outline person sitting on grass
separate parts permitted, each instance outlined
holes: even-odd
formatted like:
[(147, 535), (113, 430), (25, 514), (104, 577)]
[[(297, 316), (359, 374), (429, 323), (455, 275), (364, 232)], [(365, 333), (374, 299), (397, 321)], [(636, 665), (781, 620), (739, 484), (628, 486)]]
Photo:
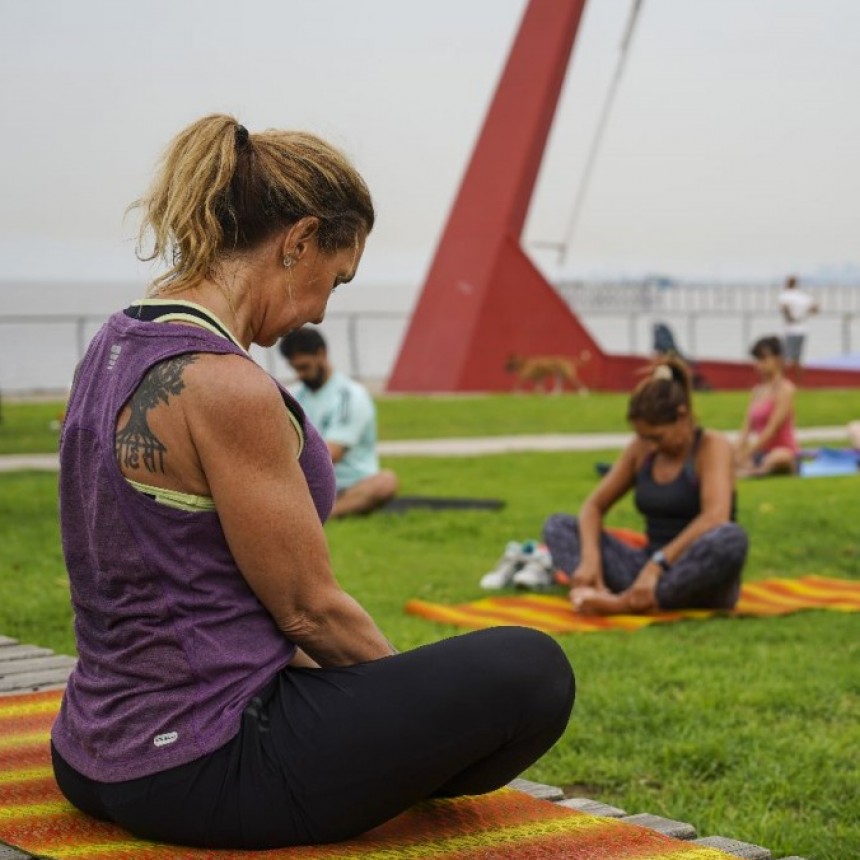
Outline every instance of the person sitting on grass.
[[(689, 608), (731, 609), (737, 602), (748, 543), (745, 531), (735, 521), (735, 499), (731, 444), (724, 435), (698, 426), (693, 413), (690, 378), (685, 366), (675, 358), (658, 363), (631, 395), (626, 416), (637, 434), (580, 508), (578, 517), (560, 513), (547, 518), (542, 533), (559, 581), (571, 585), (570, 598), (575, 609), (584, 614), (623, 614)], [(647, 542), (646, 548), (634, 548), (603, 529), (604, 518), (614, 504), (632, 489), (637, 509), (645, 519)]]
[(194, 122), (172, 141), (150, 191), (142, 200), (142, 233), (169, 267), (144, 298), (111, 316), (93, 339), (77, 369), (60, 444), (60, 526), (74, 612), (77, 655), (52, 732), (53, 770), (60, 792), (80, 811), (123, 827), (139, 838), (211, 849), (263, 849), (341, 841), (365, 833), (427, 798), (482, 794), (502, 787), (541, 757), (565, 731), (576, 691), (571, 666), (556, 640), (521, 626), (478, 631), (399, 653), (334, 575), (323, 525), (335, 498), (333, 467), (326, 444), (290, 394), (249, 356), (251, 343), (268, 348), (289, 332), (323, 319), (332, 289), (354, 277), (375, 218), (370, 194), (361, 176), (341, 153), (313, 134), (275, 129), (252, 135), (232, 117), (215, 114)]
[(306, 326), (281, 338), (279, 350), (298, 377), (299, 383), (289, 389), (315, 427), (320, 431), (332, 457), (337, 489), (337, 496), (332, 513), (333, 518), (370, 512), (386, 503), (398, 492), (398, 479), (392, 470), (380, 468), (376, 445), (376, 409), (372, 398), (364, 386), (335, 369), (329, 361), (326, 341), (317, 329)]
[(761, 382), (753, 388), (748, 409), (741, 432), (735, 446), (734, 459), (737, 477), (756, 477), (779, 474), (794, 474), (797, 470), (798, 447), (794, 430), (794, 402), (796, 387), (784, 374), (783, 343), (777, 336), (767, 336), (758, 340), (750, 350)]

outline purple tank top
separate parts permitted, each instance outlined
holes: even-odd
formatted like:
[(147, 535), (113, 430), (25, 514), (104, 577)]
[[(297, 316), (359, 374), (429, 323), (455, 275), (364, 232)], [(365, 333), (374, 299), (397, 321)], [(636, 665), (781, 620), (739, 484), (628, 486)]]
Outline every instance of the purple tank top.
[[(231, 555), (216, 512), (189, 512), (168, 507), (133, 488), (124, 478), (114, 456), (115, 427), (119, 412), (153, 364), (189, 352), (246, 354), (230, 341), (195, 326), (138, 321), (119, 313), (112, 316), (94, 338), (77, 372), (61, 438), (59, 491), (62, 544), (70, 581), (79, 659), (69, 680), (51, 738), (60, 754), (76, 770), (95, 781), (114, 782), (146, 776), (194, 760), (220, 747), (237, 733), (243, 709), (254, 694), (291, 661), (295, 651), (248, 586)], [(285, 390), (278, 385), (282, 396), (302, 422), (307, 440), (299, 460), (321, 520), (329, 516), (335, 493), (331, 459), (324, 442)]]

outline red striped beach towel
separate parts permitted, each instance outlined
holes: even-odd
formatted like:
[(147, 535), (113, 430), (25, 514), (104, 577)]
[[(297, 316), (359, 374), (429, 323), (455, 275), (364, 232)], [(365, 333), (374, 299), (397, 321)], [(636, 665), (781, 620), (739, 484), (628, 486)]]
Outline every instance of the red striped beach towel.
[(182, 848), (137, 840), (118, 827), (91, 818), (72, 808), (61, 795), (52, 776), (49, 748), (49, 730), (59, 706), (61, 691), (0, 697), (0, 841), (46, 858), (86, 858), (92, 860), (337, 860), (492, 860), (496, 858), (571, 860), (643, 860), (730, 860), (729, 855), (716, 850), (675, 840), (633, 824), (577, 812), (508, 788), (483, 796), (431, 801), (421, 804), (364, 836), (338, 844), (262, 851), (222, 851)]
[(810, 575), (795, 579), (776, 578), (743, 584), (738, 604), (732, 612), (712, 610), (685, 610), (653, 613), (646, 615), (582, 616), (573, 611), (566, 595), (531, 594), (495, 596), (455, 605), (445, 605), (415, 599), (406, 602), (406, 612), (426, 619), (469, 629), (478, 629), (503, 625), (528, 626), (551, 634), (608, 630), (634, 631), (657, 623), (722, 616), (745, 617), (764, 617), (779, 616), (810, 609), (824, 609), (843, 612), (860, 612), (860, 581), (846, 580)]

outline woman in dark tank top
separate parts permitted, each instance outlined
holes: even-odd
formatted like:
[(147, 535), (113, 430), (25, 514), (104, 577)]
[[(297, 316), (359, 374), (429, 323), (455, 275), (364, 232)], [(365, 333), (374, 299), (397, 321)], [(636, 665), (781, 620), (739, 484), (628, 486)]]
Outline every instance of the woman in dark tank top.
[[(735, 521), (735, 496), (731, 446), (725, 435), (698, 427), (692, 410), (690, 378), (685, 366), (675, 358), (658, 363), (630, 396), (627, 417), (636, 433), (618, 460), (580, 507), (578, 518), (563, 513), (550, 516), (544, 524), (544, 538), (557, 571), (556, 580), (570, 582), (573, 607), (585, 614), (641, 613), (659, 609), (702, 608), (730, 609), (736, 604), (747, 547), (747, 535)], [(647, 546), (634, 548), (605, 531), (603, 521), (611, 506), (633, 489), (635, 504), (645, 521)]]

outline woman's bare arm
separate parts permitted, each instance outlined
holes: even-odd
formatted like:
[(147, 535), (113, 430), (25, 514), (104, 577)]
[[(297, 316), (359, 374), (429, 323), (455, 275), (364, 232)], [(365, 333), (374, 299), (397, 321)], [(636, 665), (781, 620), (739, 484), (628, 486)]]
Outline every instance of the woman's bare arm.
[(625, 449), (609, 471), (581, 505), (578, 516), (582, 561), (587, 564), (595, 563), (599, 564), (600, 556), (600, 538), (604, 517), (614, 504), (629, 491), (635, 481), (636, 453), (640, 446), (638, 441), (634, 439)]
[(755, 389), (751, 396), (750, 403), (744, 416), (743, 422), (735, 444), (735, 455), (737, 459), (743, 458), (748, 452), (746, 451), (749, 442), (751, 421), (750, 420), (750, 409), (755, 398)]
[(339, 586), (332, 572), (326, 539), (296, 455), (298, 443), (282, 399), (273, 381), (251, 362), (236, 356), (204, 356), (187, 375), (189, 394), (185, 412), (198, 455), (227, 540), (241, 573), (283, 633), (321, 667), (347, 665), (388, 656), (394, 651), (365, 610)]

